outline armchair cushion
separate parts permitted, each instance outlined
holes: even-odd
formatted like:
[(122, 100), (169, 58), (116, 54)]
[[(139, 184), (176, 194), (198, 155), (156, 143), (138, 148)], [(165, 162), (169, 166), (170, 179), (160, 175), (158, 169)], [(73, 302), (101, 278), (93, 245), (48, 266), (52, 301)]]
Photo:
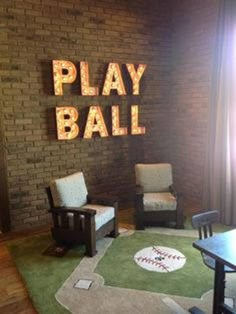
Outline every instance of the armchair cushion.
[(158, 164), (136, 164), (135, 167), (136, 180), (136, 184), (141, 186), (143, 188), (143, 192), (145, 193), (160, 192), (168, 192), (169, 190), (169, 186), (172, 185), (173, 181), (172, 174), (172, 169), (171, 164), (165, 163), (160, 163)]
[[(96, 210), (95, 221), (95, 230), (97, 230), (105, 224), (115, 217), (115, 211), (114, 207), (106, 206), (91, 204), (87, 204), (80, 208), (83, 209), (92, 209)], [(69, 225), (70, 229), (74, 229), (74, 214), (72, 213), (68, 213), (69, 223)], [(81, 223), (84, 224), (84, 216), (82, 216), (81, 219), (82, 219)]]
[(115, 211), (114, 207), (108, 206), (99, 205), (93, 204), (88, 204), (82, 207), (84, 209), (88, 208), (96, 210), (95, 221), (95, 229), (97, 230), (102, 226), (115, 217)]
[(176, 199), (172, 194), (168, 192), (163, 192), (165, 193), (144, 193), (143, 199), (144, 211), (153, 211), (176, 210), (177, 203)]
[(87, 200), (87, 193), (88, 195), (87, 188), (85, 182), (84, 177), (82, 172), (77, 172), (77, 173), (61, 178), (54, 180), (50, 183), (50, 187), (53, 199), (54, 206), (57, 207), (80, 207), (86, 204)]

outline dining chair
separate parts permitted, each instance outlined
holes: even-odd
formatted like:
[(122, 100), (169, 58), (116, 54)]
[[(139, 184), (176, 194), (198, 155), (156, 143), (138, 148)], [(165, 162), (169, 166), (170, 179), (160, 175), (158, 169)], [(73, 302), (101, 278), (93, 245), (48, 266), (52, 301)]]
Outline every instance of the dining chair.
[[(192, 216), (192, 224), (193, 228), (198, 229), (199, 239), (200, 240), (213, 236), (213, 225), (219, 222), (219, 212), (216, 210), (213, 210), (209, 211), (203, 211), (197, 214)], [(203, 261), (206, 266), (214, 270), (215, 270), (215, 259), (214, 259), (207, 255), (203, 253), (201, 253), (202, 255)], [(236, 271), (227, 266), (225, 266), (225, 272), (230, 273), (230, 272), (234, 272)]]

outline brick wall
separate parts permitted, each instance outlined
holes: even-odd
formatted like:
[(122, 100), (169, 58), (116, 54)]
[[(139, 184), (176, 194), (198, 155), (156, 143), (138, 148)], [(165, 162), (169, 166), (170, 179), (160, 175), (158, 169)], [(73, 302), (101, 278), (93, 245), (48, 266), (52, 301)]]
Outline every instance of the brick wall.
[[(52, 178), (61, 177), (79, 170), (83, 170), (90, 192), (100, 192), (105, 191), (118, 196), (123, 207), (130, 203), (134, 186), (134, 163), (145, 161), (160, 161), (168, 159), (168, 127), (167, 118), (170, 83), (170, 64), (171, 42), (170, 9), (167, 1), (119, 0), (83, 1), (69, 0), (65, 1), (53, 0), (0, 0), (0, 36), (1, 40), (0, 51), (0, 83), (2, 128), (1, 147), (5, 147), (2, 153), (5, 160), (4, 168), (7, 174), (7, 185), (12, 229), (26, 228), (47, 223), (50, 218), (47, 212), (48, 207), (44, 188)], [(127, 63), (147, 63), (147, 68), (141, 83), (140, 96), (81, 97), (79, 81), (69, 86), (65, 86), (63, 96), (54, 96), (53, 92), (51, 63), (52, 59), (63, 59), (73, 61), (78, 68), (78, 61), (89, 61), (91, 85), (102, 87), (108, 62)], [(102, 108), (107, 122), (109, 118), (109, 107), (114, 104), (120, 104), (122, 125), (129, 125), (129, 109), (131, 104), (138, 104), (140, 109), (140, 125), (146, 126), (148, 134), (141, 136), (109, 137), (105, 139), (97, 137), (87, 140), (80, 137), (70, 141), (57, 141), (56, 136), (54, 110), (57, 105), (73, 105), (81, 112), (80, 123), (84, 126), (87, 109), (90, 104), (99, 104)], [(124, 84), (130, 84), (126, 76)], [(179, 151), (176, 146), (176, 162)]]
[(173, 39), (172, 62), (171, 98), (170, 105), (170, 159), (174, 166), (176, 183), (185, 195), (185, 205), (188, 211), (191, 207), (196, 210), (202, 207), (202, 192), (204, 184), (204, 169), (207, 140), (208, 109), (210, 86), (210, 80), (212, 60), (216, 30), (216, 20), (218, 8), (218, 0), (177, 0), (176, 5), (173, 9)]

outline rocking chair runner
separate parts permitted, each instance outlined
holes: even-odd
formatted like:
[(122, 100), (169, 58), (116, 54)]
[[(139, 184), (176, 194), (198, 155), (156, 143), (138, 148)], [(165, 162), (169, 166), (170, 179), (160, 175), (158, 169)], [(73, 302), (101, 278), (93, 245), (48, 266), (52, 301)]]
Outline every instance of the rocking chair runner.
[(93, 256), (96, 254), (96, 240), (97, 240), (107, 235), (114, 237), (118, 237), (118, 222), (117, 218), (118, 206), (118, 202), (110, 198), (106, 198), (97, 196), (90, 196), (87, 191), (87, 189), (82, 171), (63, 178), (57, 179), (51, 182), (50, 187), (45, 188), (47, 193), (50, 206), (49, 212), (52, 212), (53, 223), (53, 227), (51, 228), (52, 236), (57, 243), (66, 245), (71, 244), (79, 244), (84, 243), (86, 247), (86, 255)]

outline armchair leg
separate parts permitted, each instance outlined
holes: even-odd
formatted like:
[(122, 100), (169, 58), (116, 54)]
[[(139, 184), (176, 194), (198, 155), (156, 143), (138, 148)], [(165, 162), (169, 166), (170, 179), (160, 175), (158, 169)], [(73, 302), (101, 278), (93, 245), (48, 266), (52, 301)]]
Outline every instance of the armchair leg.
[(135, 201), (135, 224), (136, 230), (143, 230), (145, 229), (144, 218), (144, 213), (143, 196), (143, 192), (142, 194), (138, 193), (140, 194), (136, 194)]
[(119, 219), (115, 218), (114, 223), (114, 227), (113, 231), (111, 231), (109, 235), (111, 235), (109, 236), (115, 238), (119, 236), (118, 224), (118, 220)]
[(114, 223), (114, 229), (110, 234), (110, 236), (114, 238), (118, 237), (119, 233), (118, 228), (118, 202), (115, 202), (114, 205), (115, 212)]
[(143, 225), (140, 225), (136, 224), (136, 230), (144, 230), (145, 229)]
[(96, 250), (96, 244), (90, 243), (86, 243), (86, 250), (85, 255), (92, 257), (96, 255), (97, 251)]
[(180, 209), (178, 213), (177, 211), (176, 224), (176, 229), (184, 229), (184, 217), (182, 209), (181, 211)]
[(145, 229), (144, 225), (143, 220), (142, 218), (136, 216), (136, 230), (144, 230)]
[(96, 247), (96, 241), (95, 224), (95, 220), (93, 215), (92, 217), (88, 219), (84, 219), (86, 220), (85, 223), (86, 228), (85, 233), (85, 240), (86, 252), (85, 254), (91, 257), (92, 257), (97, 254)]
[(111, 237), (114, 238), (118, 237), (119, 235), (118, 229), (114, 229), (110, 234)]

